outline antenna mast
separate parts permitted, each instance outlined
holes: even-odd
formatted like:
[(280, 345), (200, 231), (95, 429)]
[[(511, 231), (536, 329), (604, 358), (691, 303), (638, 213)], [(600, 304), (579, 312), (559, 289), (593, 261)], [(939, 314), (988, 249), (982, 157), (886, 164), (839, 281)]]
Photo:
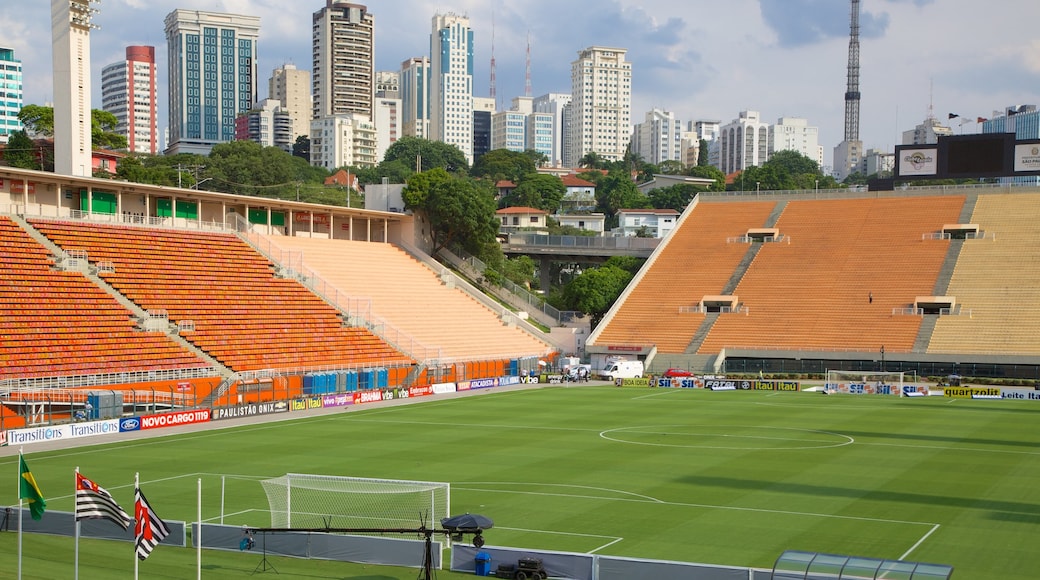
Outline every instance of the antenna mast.
[(531, 70), (530, 41), (530, 31), (528, 31), (527, 39), (526, 58), (525, 85), (525, 97), (532, 97)]
[(845, 94), (845, 142), (859, 141), (860, 109), (860, 102), (861, 94), (859, 88), (860, 54), (859, 33), (859, 8), (860, 0), (851, 0), (850, 36), (848, 60), (848, 75), (847, 90)]
[(491, 54), (490, 69), (490, 97), (495, 103), (496, 110), (497, 109), (496, 92), (496, 63), (494, 53), (495, 24), (494, 19), (494, 10), (492, 16)]

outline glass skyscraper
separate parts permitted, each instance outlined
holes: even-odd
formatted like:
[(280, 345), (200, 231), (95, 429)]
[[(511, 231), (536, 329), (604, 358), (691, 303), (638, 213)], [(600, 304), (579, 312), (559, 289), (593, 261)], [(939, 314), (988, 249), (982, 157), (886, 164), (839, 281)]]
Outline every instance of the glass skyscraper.
[(167, 153), (194, 153), (207, 155), (214, 144), (235, 140), (235, 119), (238, 114), (249, 111), (257, 100), (257, 40), (260, 22), (259, 17), (178, 9), (166, 16), (165, 27), (168, 49), (169, 88), (169, 121), (170, 143)]
[(0, 47), (0, 143), (6, 143), (11, 133), (22, 130), (22, 122), (17, 118), (23, 104), (23, 93), (22, 66), (21, 61), (15, 58), (13, 49)]

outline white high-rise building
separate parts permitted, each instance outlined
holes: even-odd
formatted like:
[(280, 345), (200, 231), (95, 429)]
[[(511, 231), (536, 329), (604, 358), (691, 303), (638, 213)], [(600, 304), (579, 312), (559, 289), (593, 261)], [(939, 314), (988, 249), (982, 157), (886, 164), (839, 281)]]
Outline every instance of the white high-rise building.
[(563, 147), (567, 124), (564, 112), (565, 106), (571, 102), (571, 94), (549, 93), (533, 99), (534, 112), (552, 115), (552, 123), (553, 139), (552, 152), (548, 155), (551, 166), (561, 166), (563, 162)]
[(399, 78), (399, 95), (402, 101), (402, 119), (403, 135), (424, 138), (429, 138), (430, 104), (430, 61), (428, 57), (414, 57), (402, 62)]
[(294, 120), (289, 112), (283, 108), (280, 101), (276, 99), (267, 99), (260, 101), (253, 109), (236, 117), (236, 140), (251, 140), (265, 147), (277, 147), (291, 154), (295, 139), (293, 132)]
[(300, 136), (308, 136), (312, 111), (311, 82), (310, 71), (297, 69), (295, 65), (287, 63), (282, 66), (273, 70), (272, 75), (269, 80), (269, 98), (278, 101), (282, 109), (289, 114), (292, 120), (293, 143)]
[(382, 161), (386, 152), (402, 135), (402, 104), (400, 99), (376, 96), (374, 125), (377, 130), (375, 155), (378, 163)]
[(95, 27), (91, 21), (97, 10), (90, 6), (97, 0), (52, 0), (52, 50), (54, 101), (54, 152), (55, 174), (86, 176), (92, 175), (92, 133), (90, 57), (90, 30)]
[(101, 90), (103, 110), (112, 113), (118, 121), (115, 131), (127, 137), (127, 147), (129, 151), (154, 155), (158, 153), (157, 86), (155, 56), (155, 48), (151, 46), (128, 46), (125, 60), (110, 64), (102, 69), (102, 81)]
[(462, 151), (469, 163), (473, 163), (473, 112), (472, 107), (474, 59), (474, 34), (467, 17), (449, 13), (434, 15), (432, 22), (432, 32), (430, 37), (431, 71), (429, 92), (430, 104), (430, 139), (454, 145)]
[(938, 143), (938, 138), (942, 136), (949, 136), (953, 134), (953, 130), (950, 127), (942, 125), (940, 121), (930, 114), (924, 121), (913, 129), (902, 133), (902, 145), (911, 145), (934, 144)]
[(644, 122), (636, 125), (632, 134), (632, 152), (642, 157), (644, 161), (657, 165), (664, 161), (674, 161), (685, 162), (683, 151), (682, 134), (682, 122), (676, 118), (673, 112), (655, 108), (646, 113)]
[[(379, 163), (376, 156), (377, 134), (375, 126), (367, 116), (359, 114), (329, 115), (312, 120), (310, 133), (312, 141), (311, 154), (311, 164), (333, 170), (343, 167), (373, 167)], [(321, 143), (320, 147), (314, 147), (315, 142)]]
[(326, 0), (326, 7), (313, 13), (312, 22), (313, 65), (312, 70), (313, 98), (312, 118), (345, 114), (362, 114), (371, 119), (374, 113), (375, 84), (376, 78), (375, 70), (374, 17), (364, 5), (340, 0)]
[(607, 160), (615, 161), (623, 158), (631, 135), (632, 64), (625, 60), (627, 49), (593, 46), (580, 51), (576, 60), (572, 62), (572, 99), (570, 109), (564, 164), (568, 166), (576, 166), (585, 155), (592, 152)]
[(770, 158), (775, 152), (785, 150), (795, 151), (816, 162), (819, 167), (823, 168), (823, 150), (818, 141), (818, 127), (809, 126), (807, 119), (792, 117), (780, 117), (775, 125), (769, 127), (770, 145), (768, 154)]
[(6, 96), (0, 103), (0, 143), (6, 143), (13, 132), (24, 130), (23, 126), (18, 117), (23, 104), (23, 84), (22, 77), (23, 73), (21, 61), (15, 58), (14, 49), (0, 47), (0, 70), (2, 70), (3, 79), (0, 83)]
[(728, 174), (746, 169), (753, 166), (758, 166), (768, 161), (769, 149), (769, 125), (761, 121), (759, 112), (747, 110), (739, 113), (739, 117), (728, 124), (720, 128), (719, 145), (719, 168), (724, 174)]
[(259, 33), (260, 18), (253, 16), (178, 9), (165, 16), (165, 29), (168, 48), (169, 86), (169, 154), (192, 153), (207, 155), (214, 144), (235, 140), (235, 121), (239, 114), (249, 111), (257, 101), (257, 41)]

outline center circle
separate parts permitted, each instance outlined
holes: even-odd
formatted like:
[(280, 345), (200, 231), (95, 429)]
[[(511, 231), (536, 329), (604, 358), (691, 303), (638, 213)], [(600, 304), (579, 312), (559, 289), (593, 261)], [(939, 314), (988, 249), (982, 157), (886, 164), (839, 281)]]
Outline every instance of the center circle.
[(756, 450), (801, 450), (840, 447), (854, 443), (854, 438), (842, 434), (819, 430), (785, 427), (730, 425), (651, 425), (617, 428), (600, 432), (600, 437), (614, 442), (648, 446), (683, 448)]

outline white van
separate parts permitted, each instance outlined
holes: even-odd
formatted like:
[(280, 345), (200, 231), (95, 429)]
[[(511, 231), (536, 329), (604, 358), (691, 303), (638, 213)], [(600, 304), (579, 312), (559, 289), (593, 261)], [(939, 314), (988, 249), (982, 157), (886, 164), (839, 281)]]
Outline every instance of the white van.
[(608, 361), (603, 369), (599, 372), (598, 376), (604, 379), (612, 381), (619, 378), (640, 378), (643, 376), (644, 368), (643, 362), (639, 360), (618, 360), (616, 361)]

